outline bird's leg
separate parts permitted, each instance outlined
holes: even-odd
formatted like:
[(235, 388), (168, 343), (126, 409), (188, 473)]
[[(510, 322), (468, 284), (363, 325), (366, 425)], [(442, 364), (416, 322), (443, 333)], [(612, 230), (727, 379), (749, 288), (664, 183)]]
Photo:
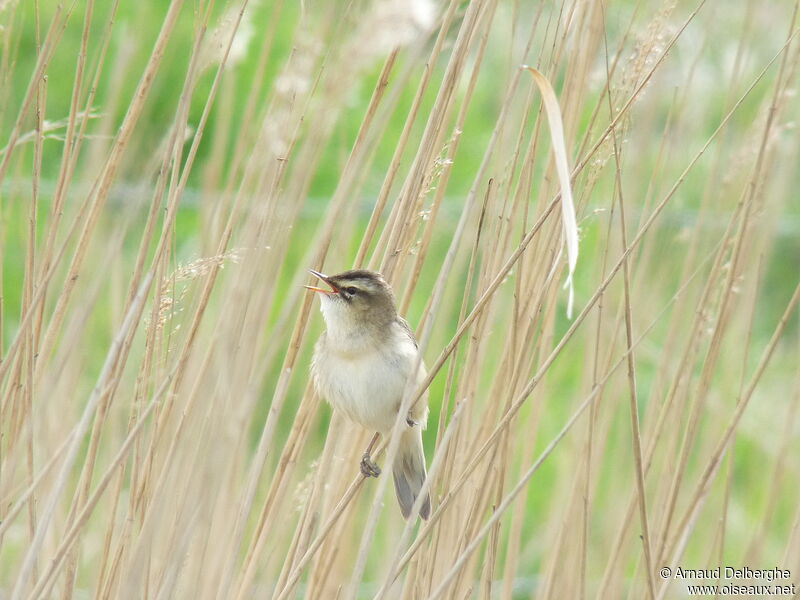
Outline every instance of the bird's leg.
[(360, 464), (361, 473), (366, 477), (379, 477), (381, 470), (376, 463), (372, 460), (370, 455), (373, 448), (378, 439), (380, 434), (376, 432), (366, 449), (363, 455)]

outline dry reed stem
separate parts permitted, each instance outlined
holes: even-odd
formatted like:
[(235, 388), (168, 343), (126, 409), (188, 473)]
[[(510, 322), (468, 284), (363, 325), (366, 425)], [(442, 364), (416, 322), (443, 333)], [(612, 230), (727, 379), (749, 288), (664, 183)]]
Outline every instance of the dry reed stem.
[[(636, 468), (636, 477), (642, 539), (649, 596), (652, 600), (655, 596), (654, 571), (651, 550), (651, 541), (646, 504), (646, 494), (643, 470), (643, 465), (637, 393), (635, 363), (632, 350), (628, 355), (627, 361), (630, 392), (630, 410), (632, 430), (633, 450)], [(631, 311), (630, 270), (627, 259), (623, 265), (623, 278), (625, 294), (625, 327), (627, 344), (630, 348), (633, 340), (633, 330)], [(620, 209), (620, 228), (623, 250), (627, 250), (627, 237), (626, 233), (624, 204), (620, 168), (619, 146), (615, 139), (615, 159), (618, 181), (617, 186), (618, 198)]]
[[(772, 356), (776, 346), (782, 335), (790, 317), (800, 301), (800, 284), (798, 284), (779, 321), (768, 344), (764, 350), (757, 366), (746, 389), (737, 402), (736, 408), (729, 424), (714, 450), (708, 463), (703, 472), (687, 509), (677, 528), (677, 533), (668, 547), (670, 563), (674, 564), (679, 559), (678, 550), (681, 540), (685, 539), (688, 525), (697, 513), (703, 498), (707, 493), (709, 484), (718, 471), (721, 459), (752, 396)], [(667, 584), (663, 584), (658, 596), (663, 597)]]
[[(740, 201), (744, 210), (734, 244), (724, 292), (713, 333), (707, 358), (704, 362), (699, 385), (692, 399), (693, 406), (689, 424), (681, 444), (679, 468), (675, 470), (670, 489), (662, 544), (659, 554), (659, 562), (664, 562), (667, 557), (666, 543), (680, 483), (683, 477), (689, 455), (689, 450), (695, 436), (698, 416), (710, 386), (710, 377), (717, 358), (726, 322), (728, 304), (731, 300), (732, 289), (738, 273), (744, 239), (747, 231), (757, 183), (763, 164), (767, 143), (775, 116), (777, 102), (788, 57), (787, 52), (781, 52), (782, 56), (776, 85), (766, 124), (764, 127), (755, 166), (747, 190), (747, 196)], [(795, 35), (793, 18), (784, 48), (788, 47)]]
[[(627, 356), (627, 368), (629, 384), (629, 398), (634, 460), (640, 521), (648, 593), (651, 600), (655, 599), (655, 575), (652, 554), (652, 547), (646, 499), (638, 404), (639, 400), (637, 389), (635, 359), (632, 348), (633, 336), (629, 261), (626, 259), (623, 264), (623, 275), (626, 343), (629, 349)], [(616, 129), (612, 129), (613, 150), (616, 173), (615, 185), (620, 217), (620, 232), (622, 248), (625, 253), (628, 249), (625, 208), (621, 167), (621, 149), (616, 133)], [(614, 111), (609, 94), (609, 110), (613, 115)], [(608, 58), (606, 54), (606, 68), (608, 71)]]
[[(135, 11), (89, 1), (73, 22), (70, 7), (33, 6), (39, 53), (25, 59), (26, 8), (0, 9), (0, 119), (6, 126), (0, 211), (0, 329), (5, 328), (0, 375), (0, 588), (21, 597), (63, 596), (244, 597), (628, 597), (649, 594), (661, 547), (670, 563), (700, 568), (733, 559), (793, 566), (800, 526), (791, 488), (797, 397), (759, 403), (792, 380), (794, 322), (779, 316), (796, 284), (783, 263), (792, 257), (791, 165), (798, 148), (786, 122), (796, 102), (787, 92), (800, 63), (793, 25), (784, 41), (762, 33), (781, 8), (766, 14), (754, 3), (722, 14), (682, 0), (661, 9), (644, 3), (528, 5), (508, 0), (452, 1), (425, 15), (426, 1), (379, 0), (312, 11), (292, 3), (227, 8), (212, 0)], [(425, 439), (435, 513), (419, 528), (398, 519), (386, 478), (362, 487), (355, 467), (366, 432), (333, 417), (306, 380), (311, 344), (321, 325), (303, 288), (306, 267), (348, 268), (353, 261), (383, 268), (420, 340), (428, 364), (433, 424)], [(542, 137), (546, 115), (533, 87), (520, 94), (521, 63), (534, 64), (556, 86), (571, 173), (553, 163)], [(563, 225), (555, 214), (565, 179), (573, 192), (583, 251), (574, 279), (581, 315), (565, 323)], [(126, 36), (123, 21), (147, 17), (162, 28), (174, 20), (165, 55), (154, 30)], [(63, 137), (49, 134), (44, 107), (65, 115)], [(257, 49), (234, 31), (239, 23), (264, 31)], [(205, 256), (209, 266), (181, 281), (188, 256)], [(775, 435), (760, 439), (753, 431), (786, 416)], [(236, 268), (220, 270), (232, 247), (242, 248)], [(634, 532), (639, 523), (654, 555), (647, 559)], [(741, 485), (744, 476), (764, 485), (757, 498)], [(145, 277), (155, 282), (143, 301), (136, 295)], [(135, 84), (160, 59), (157, 79)], [(719, 47), (727, 58), (720, 66), (708, 57)], [(654, 595), (667, 597), (673, 588), (663, 582)], [(730, 412), (725, 396), (744, 399)]]
[[(688, 286), (701, 271), (702, 263), (697, 269), (683, 284), (663, 309), (659, 312), (659, 316), (646, 328), (630, 349), (625, 352), (612, 366), (611, 361), (611, 355), (609, 354), (609, 363), (603, 377), (580, 406), (579, 411), (583, 411), (587, 405), (593, 403), (600, 394), (605, 384), (620, 365), (627, 360), (627, 354), (640, 343), (657, 323), (672, 303), (679, 299)], [(439, 508), (435, 511), (430, 520), (419, 534), (413, 545), (406, 553), (401, 561), (400, 568), (404, 567), (410, 558), (418, 548), (425, 536), (429, 534), (437, 518), (439, 518), (446, 507), (453, 499), (466, 479), (462, 476), (450, 489), (449, 493), (441, 502)], [(471, 463), (463, 470), (468, 471), (471, 467)], [(541, 454), (540, 460), (544, 459), (547, 455)], [(566, 434), (567, 428), (562, 429), (562, 434)], [(577, 418), (577, 413), (572, 416)]]
[[(467, 469), (468, 473), (483, 456), (497, 436), (509, 423), (510, 417), (514, 415), (554, 358), (582, 321), (632, 250), (639, 242), (647, 230), (677, 189), (687, 174), (730, 118), (756, 84), (778, 56), (782, 55), (788, 43), (776, 54), (722, 121), (710, 138), (706, 142), (701, 150), (696, 154), (673, 187), (653, 212), (612, 270), (610, 274), (599, 287), (584, 309), (564, 336), (543, 366), (534, 378), (530, 380), (524, 391), (495, 429), (493, 433), (474, 458)], [(459, 489), (458, 483), (453, 490)], [(455, 575), (455, 571), (451, 571), (451, 576)]]
[(30, 596), (32, 598), (38, 597), (45, 589), (56, 572), (70, 547), (74, 543), (86, 521), (110, 482), (112, 477), (122, 461), (127, 455), (132, 443), (143, 429), (149, 415), (157, 405), (166, 391), (171, 381), (169, 376), (162, 384), (147, 406), (142, 412), (139, 420), (129, 432), (112, 463), (104, 474), (91, 496), (87, 498), (85, 505), (66, 534), (59, 548), (50, 562), (48, 570), (37, 582)]
[(76, 458), (80, 443), (89, 426), (90, 421), (106, 387), (111, 370), (122, 348), (123, 339), (138, 323), (153, 277), (147, 277), (143, 282), (109, 351), (103, 369), (90, 397), (87, 402), (82, 416), (75, 429), (55, 486), (42, 513), (42, 517), (20, 571), (11, 597), (17, 597), (21, 594), (53, 515), (58, 497), (66, 482), (70, 470)]

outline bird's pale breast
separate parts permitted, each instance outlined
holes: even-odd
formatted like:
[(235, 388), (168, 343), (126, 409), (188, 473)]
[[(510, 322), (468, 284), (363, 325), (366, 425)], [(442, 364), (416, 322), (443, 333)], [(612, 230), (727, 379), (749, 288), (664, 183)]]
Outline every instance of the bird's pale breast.
[[(403, 395), (407, 380), (414, 367), (418, 351), (412, 340), (401, 331), (392, 333), (397, 336), (393, 342), (367, 348), (362, 352), (350, 350), (345, 353), (332, 350), (330, 341), (324, 337), (320, 339), (314, 355), (313, 374), (317, 389), (326, 400), (352, 420), (371, 430), (387, 433), (393, 426)], [(423, 410), (417, 412), (425, 413), (424, 402), (419, 402)], [(424, 370), (420, 369), (417, 380), (421, 379)]]

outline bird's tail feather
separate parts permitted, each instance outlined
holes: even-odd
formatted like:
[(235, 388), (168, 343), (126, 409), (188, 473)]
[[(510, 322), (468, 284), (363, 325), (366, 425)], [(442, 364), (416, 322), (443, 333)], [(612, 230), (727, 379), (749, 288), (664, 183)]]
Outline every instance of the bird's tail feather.
[[(421, 427), (413, 427), (403, 431), (397, 456), (394, 462), (393, 475), (397, 497), (403, 516), (409, 518), (414, 503), (419, 495), (426, 477), (426, 470), (421, 431)], [(426, 493), (426, 497), (420, 508), (419, 513), (422, 518), (427, 520), (430, 515), (431, 509), (430, 495)]]

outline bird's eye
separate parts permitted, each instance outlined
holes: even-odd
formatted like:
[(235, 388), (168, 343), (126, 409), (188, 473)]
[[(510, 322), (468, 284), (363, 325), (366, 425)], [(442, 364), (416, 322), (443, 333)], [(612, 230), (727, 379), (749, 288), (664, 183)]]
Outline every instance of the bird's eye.
[(359, 290), (355, 287), (350, 286), (345, 288), (345, 292), (346, 292), (350, 295), (355, 295), (358, 291)]

